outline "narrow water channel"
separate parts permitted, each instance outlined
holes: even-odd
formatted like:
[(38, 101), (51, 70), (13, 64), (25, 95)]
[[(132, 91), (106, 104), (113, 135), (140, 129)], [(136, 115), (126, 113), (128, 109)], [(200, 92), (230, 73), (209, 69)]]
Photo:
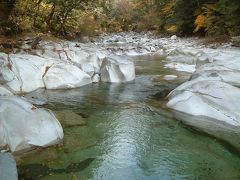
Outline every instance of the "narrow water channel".
[[(89, 85), (77, 89), (67, 90), (47, 91), (39, 90), (26, 96), (30, 99), (36, 97), (49, 102), (45, 107), (51, 109), (61, 121), (63, 126), (65, 135), (63, 143), (57, 146), (44, 149), (37, 149), (18, 157), (18, 166), (20, 179), (42, 179), (46, 180), (107, 179), (111, 180), (148, 179), (240, 179), (240, 157), (232, 153), (221, 144), (212, 138), (190, 131), (178, 121), (172, 117), (172, 114), (165, 108), (166, 96), (170, 90), (175, 88), (187, 78), (188, 74), (181, 73), (163, 67), (164, 60), (159, 57), (142, 56), (134, 59), (135, 63), (137, 76), (134, 82), (122, 84), (110, 84), (106, 83)], [(178, 75), (177, 79), (170, 81), (164, 80), (164, 75)]]

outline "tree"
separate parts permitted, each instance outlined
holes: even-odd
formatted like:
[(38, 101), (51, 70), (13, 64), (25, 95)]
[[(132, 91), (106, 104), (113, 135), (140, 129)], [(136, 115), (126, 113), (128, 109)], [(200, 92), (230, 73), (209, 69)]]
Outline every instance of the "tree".
[(14, 29), (17, 29), (12, 27), (14, 27), (14, 24), (13, 24), (8, 20), (10, 15), (11, 14), (14, 7), (15, 1), (16, 0), (1, 0), (0, 5), (0, 34), (12, 35), (10, 34), (14, 33)]
[(219, 1), (217, 4), (219, 11), (222, 15), (223, 15), (225, 24), (229, 34), (232, 35), (240, 35), (240, 5), (239, 0), (219, 0)]
[(67, 22), (71, 17), (72, 19), (73, 11), (76, 10), (82, 10), (86, 7), (89, 2), (88, 0), (50, 0), (49, 2), (53, 4), (52, 6), (52, 10), (48, 17), (51, 19), (49, 20), (48, 18), (49, 23), (53, 16), (56, 6), (58, 7), (58, 12), (56, 12), (56, 24), (60, 25), (59, 26), (58, 33), (62, 35), (67, 35)]

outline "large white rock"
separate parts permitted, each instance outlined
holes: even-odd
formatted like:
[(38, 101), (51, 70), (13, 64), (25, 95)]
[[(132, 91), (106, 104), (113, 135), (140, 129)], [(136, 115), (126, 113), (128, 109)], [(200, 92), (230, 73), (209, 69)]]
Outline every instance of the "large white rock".
[[(96, 73), (100, 73), (101, 60), (95, 55), (87, 56), (83, 58), (79, 58), (79, 62), (75, 58), (75, 61), (67, 59), (59, 59), (45, 58), (37, 56), (24, 54), (14, 54), (10, 55), (11, 63), (11, 71), (7, 68), (8, 66), (0, 67), (2, 76), (5, 81), (11, 90), (17, 93), (30, 92), (35, 90), (39, 88), (55, 89), (64, 88), (72, 88), (79, 87), (91, 83), (91, 76)], [(10, 79), (9, 71), (13, 74)], [(73, 64), (80, 65), (77, 67)], [(82, 68), (83, 70), (79, 69)]]
[(219, 65), (214, 63), (211, 63), (207, 64), (200, 66), (194, 74), (193, 73), (192, 79), (199, 78), (199, 77), (207, 79), (211, 78), (212, 79), (214, 78), (219, 80), (230, 84), (236, 86), (240, 86), (240, 70), (232, 69), (228, 67), (223, 65)]
[[(54, 61), (36, 56), (30, 55), (16, 54), (14, 54), (10, 56), (12, 69), (11, 70), (14, 74), (14, 79), (8, 82), (7, 85), (14, 91), (18, 93), (25, 92), (30, 92), (35, 90), (39, 88), (43, 88), (44, 84), (42, 78), (45, 73), (46, 70), (55, 63)], [(3, 71), (3, 74), (8, 73), (8, 72)]]
[(200, 66), (207, 63), (213, 62), (213, 59), (212, 54), (210, 55), (202, 51), (202, 50), (190, 48), (186, 49), (178, 49), (174, 48), (168, 52), (167, 59), (166, 57), (168, 64), (165, 66), (167, 67), (175, 69), (178, 71), (182, 71), (189, 72), (191, 73), (195, 71), (195, 66), (199, 67)]
[(13, 80), (14, 78), (14, 74), (11, 69), (11, 60), (9, 63), (9, 57), (8, 55), (4, 53), (0, 53), (0, 83), (5, 83)]
[(195, 68), (196, 66), (194, 65), (181, 63), (171, 62), (173, 63), (168, 63), (164, 65), (165, 68), (169, 68), (174, 69), (181, 72), (193, 73), (196, 69)]
[(207, 54), (202, 51), (196, 49), (190, 48), (192, 49), (180, 49), (174, 48), (169, 50), (166, 58), (167, 62), (167, 63), (165, 66), (165, 67), (175, 69), (178, 71), (193, 73), (195, 70), (196, 65), (199, 66), (203, 64), (208, 63), (213, 60)]
[(60, 64), (55, 64), (49, 68), (47, 72), (43, 78), (45, 86), (48, 89), (58, 89), (73, 88), (78, 87), (91, 83), (92, 81), (90, 76), (77, 67), (71, 64), (63, 63), (58, 63)]
[(92, 54), (91, 54), (86, 57), (86, 58), (81, 60), (81, 62), (79, 62), (80, 66), (81, 69), (85, 72), (91, 76), (93, 76), (93, 74), (100, 73), (101, 63), (102, 65), (102, 59), (100, 59), (96, 53)]
[(82, 50), (72, 51), (74, 50), (63, 50), (65, 51), (60, 51), (59, 56), (60, 54), (60, 59), (65, 61), (69, 61), (76, 64), (80, 65), (89, 55), (90, 54)]
[(60, 124), (56, 118), (51, 111), (44, 109), (39, 109), (35, 107), (21, 98), (12, 96), (6, 97), (0, 96), (0, 146), (2, 147), (8, 145), (11, 151), (14, 152), (22, 151), (30, 149), (34, 147), (44, 147), (58, 143), (63, 137), (63, 130)]
[[(190, 81), (183, 84), (174, 90), (169, 96), (169, 101), (167, 104), (168, 107), (176, 111), (184, 113), (190, 116), (197, 116), (203, 119), (216, 122), (217, 127), (219, 123), (223, 123), (228, 125), (240, 127), (240, 105), (239, 107), (240, 101), (240, 89), (223, 82), (219, 81), (211, 80), (200, 80), (196, 81)], [(182, 119), (183, 121), (186, 119)]]
[(7, 89), (1, 85), (0, 86), (0, 96), (9, 96), (14, 94)]
[[(44, 40), (39, 43), (37, 50), (31, 50), (29, 45), (23, 45), (23, 51), (16, 55), (11, 55), (11, 61), (13, 78), (9, 80), (7, 85), (14, 91), (17, 93), (30, 92), (40, 88), (54, 89), (71, 88), (79, 87), (92, 82), (104, 81), (107, 82), (125, 82), (133, 80), (135, 77), (135, 71), (133, 62), (118, 58), (105, 58), (109, 55), (109, 51), (102, 47), (100, 47), (94, 44), (85, 44), (58, 40), (54, 42), (48, 42)], [(26, 55), (27, 52), (33, 55)], [(123, 36), (118, 36), (117, 39)], [(5, 70), (5, 75), (8, 73)], [(103, 64), (104, 57), (105, 59)]]
[(105, 58), (102, 63), (101, 69), (100, 71), (101, 81), (106, 82), (115, 82), (113, 83), (126, 82), (131, 81), (135, 79), (135, 70), (134, 63), (131, 61), (119, 56), (115, 56), (113, 57)]

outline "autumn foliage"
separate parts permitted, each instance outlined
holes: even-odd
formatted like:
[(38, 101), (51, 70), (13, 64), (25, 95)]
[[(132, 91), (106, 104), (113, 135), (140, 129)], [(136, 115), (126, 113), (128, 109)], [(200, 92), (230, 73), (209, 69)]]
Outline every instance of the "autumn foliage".
[(2, 0), (0, 3), (0, 33), (5, 33), (10, 34), (22, 31), (31, 31), (50, 32), (57, 35), (68, 36), (73, 36), (81, 34), (86, 35), (95, 35), (104, 32), (137, 31), (143, 31), (154, 30), (159, 33), (167, 34), (188, 35), (232, 35), (230, 36), (240, 35), (240, 4), (239, 0), (195, 0), (191, 1), (187, 0)]

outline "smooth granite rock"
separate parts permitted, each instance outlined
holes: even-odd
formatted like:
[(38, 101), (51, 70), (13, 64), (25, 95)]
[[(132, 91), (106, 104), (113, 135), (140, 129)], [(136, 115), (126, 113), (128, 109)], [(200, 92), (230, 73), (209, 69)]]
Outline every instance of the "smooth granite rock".
[(18, 152), (25, 151), (32, 148), (37, 147), (46, 147), (55, 144), (59, 143), (63, 138), (63, 130), (60, 124), (52, 112), (49, 110), (41, 108), (39, 109), (29, 103), (24, 99), (19, 97), (11, 96), (0, 96), (0, 147), (8, 146), (12, 152)]

